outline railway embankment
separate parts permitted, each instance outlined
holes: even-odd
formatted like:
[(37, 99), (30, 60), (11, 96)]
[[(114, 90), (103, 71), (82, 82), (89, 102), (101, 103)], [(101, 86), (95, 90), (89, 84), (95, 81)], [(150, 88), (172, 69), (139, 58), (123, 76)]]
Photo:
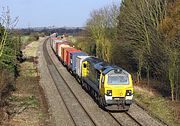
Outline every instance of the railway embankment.
[(164, 97), (154, 89), (153, 88), (138, 86), (134, 86), (135, 90), (135, 94), (134, 98), (136, 103), (151, 115), (156, 118), (157, 118), (161, 121), (164, 122), (169, 125), (175, 126), (179, 126), (180, 124), (180, 103), (173, 101), (170, 100), (172, 99), (165, 97)]
[(38, 41), (34, 41), (27, 45), (23, 51), (23, 52), (28, 59), (28, 60), (20, 64), (19, 68), (20, 70), (20, 75), (16, 80), (16, 90), (12, 92), (11, 93), (7, 98), (6, 100), (6, 104), (3, 109), (4, 110), (3, 115), (4, 113), (3, 119), (1, 123), (3, 125), (11, 125), (20, 126), (31, 125), (35, 126), (44, 125), (49, 125), (49, 118), (47, 109), (48, 109), (44, 96), (44, 92), (39, 84), (39, 80), (40, 80), (38, 71), (37, 66), (38, 60), (37, 62), (38, 56), (37, 58), (38, 47), (43, 40), (41, 37)]

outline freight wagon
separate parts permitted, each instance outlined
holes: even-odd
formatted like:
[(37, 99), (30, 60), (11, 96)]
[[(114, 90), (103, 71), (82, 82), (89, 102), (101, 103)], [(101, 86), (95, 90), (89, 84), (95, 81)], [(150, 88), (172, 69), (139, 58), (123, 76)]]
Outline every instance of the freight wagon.
[(61, 43), (63, 41), (61, 40), (57, 39), (53, 41), (52, 46), (54, 52), (56, 53), (57, 51), (57, 47), (58, 43)]
[(51, 37), (50, 40), (50, 46), (53, 47), (53, 44), (56, 39), (57, 41), (57, 38), (53, 37)]
[(71, 47), (65, 47), (67, 48), (63, 48), (62, 52), (63, 50), (63, 60), (62, 58), (63, 62), (63, 65), (66, 66), (67, 64), (67, 51), (76, 50), (75, 48)]
[(83, 60), (84, 60), (89, 57), (91, 56), (77, 56), (76, 59), (76, 70), (75, 74), (76, 72), (76, 77), (79, 82), (82, 83), (81, 81), (82, 79), (82, 64)]
[(76, 57), (79, 56), (87, 56), (87, 54), (83, 52), (79, 51), (81, 52), (70, 52), (70, 65), (69, 63), (68, 68), (72, 73), (73, 74), (75, 74), (76, 66)]
[(63, 43), (59, 43), (57, 46), (58, 50), (57, 51), (57, 55), (60, 59), (61, 61), (62, 59), (62, 55), (61, 57), (62, 53), (62, 49), (61, 51), (62, 47), (70, 47), (70, 45), (68, 45), (68, 42), (61, 42)]
[(70, 66), (70, 53), (75, 52), (79, 52), (81, 51), (74, 48), (73, 49), (69, 49), (65, 50), (64, 55), (64, 65), (68, 66), (69, 64)]

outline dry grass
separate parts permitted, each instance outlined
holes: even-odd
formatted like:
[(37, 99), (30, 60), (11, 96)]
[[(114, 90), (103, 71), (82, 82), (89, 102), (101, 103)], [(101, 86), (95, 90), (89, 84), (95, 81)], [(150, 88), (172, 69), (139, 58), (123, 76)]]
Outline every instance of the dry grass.
[[(16, 82), (16, 89), (8, 99), (9, 106), (8, 107), (7, 112), (8, 112), (10, 116), (10, 120), (5, 122), (4, 121), (4, 125), (21, 126), (34, 126), (45, 125), (45, 120), (49, 119), (48, 118), (48, 115), (46, 105), (44, 105), (45, 102), (42, 96), (43, 95), (41, 89), (39, 85), (39, 79), (36, 69), (37, 66), (32, 63), (34, 62), (25, 62), (21, 64), (20, 71), (20, 78), (19, 76)], [(23, 51), (26, 55), (27, 56), (36, 57), (37, 55), (37, 50), (39, 45), (39, 41), (30, 43)]]
[(169, 124), (173, 125), (174, 126), (178, 126), (180, 125), (180, 121), (178, 113), (180, 113), (180, 108), (178, 112), (177, 111), (179, 107), (178, 108), (178, 103), (174, 103), (168, 99), (166, 99), (158, 94), (152, 91), (147, 90), (146, 88), (143, 88), (135, 86), (134, 85), (135, 89), (135, 98), (138, 102), (142, 104), (150, 111), (154, 114), (158, 116), (164, 120)]

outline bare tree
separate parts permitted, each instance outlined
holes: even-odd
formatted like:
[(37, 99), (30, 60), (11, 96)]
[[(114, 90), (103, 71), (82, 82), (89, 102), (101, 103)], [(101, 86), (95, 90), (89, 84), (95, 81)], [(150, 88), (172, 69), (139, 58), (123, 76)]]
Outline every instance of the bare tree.
[(112, 5), (108, 6), (107, 6), (98, 10), (95, 10), (91, 13), (90, 18), (87, 22), (87, 26), (86, 24), (87, 30), (91, 33), (91, 37), (96, 41), (96, 53), (98, 57), (103, 59), (107, 61), (111, 61), (112, 49), (112, 43), (113, 39), (111, 38), (115, 38), (116, 34), (118, 21), (117, 18), (119, 14), (119, 6), (115, 4)]
[(3, 6), (3, 11), (1, 17), (0, 16), (0, 21), (1, 27), (2, 27), (4, 28), (3, 33), (1, 33), (0, 49), (0, 57), (2, 56), (3, 52), (6, 42), (8, 36), (8, 32), (15, 27), (18, 22), (18, 17), (16, 17), (13, 19), (11, 18), (10, 11), (9, 7), (5, 8)]

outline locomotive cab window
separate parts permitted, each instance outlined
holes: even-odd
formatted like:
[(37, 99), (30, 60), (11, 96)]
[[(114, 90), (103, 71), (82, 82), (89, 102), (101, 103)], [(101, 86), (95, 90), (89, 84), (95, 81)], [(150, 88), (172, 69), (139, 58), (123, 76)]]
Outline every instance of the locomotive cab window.
[(123, 75), (120, 74), (116, 75), (108, 75), (108, 84), (115, 84), (117, 85), (120, 84), (118, 85), (123, 84), (129, 84), (128, 77), (127, 75)]

